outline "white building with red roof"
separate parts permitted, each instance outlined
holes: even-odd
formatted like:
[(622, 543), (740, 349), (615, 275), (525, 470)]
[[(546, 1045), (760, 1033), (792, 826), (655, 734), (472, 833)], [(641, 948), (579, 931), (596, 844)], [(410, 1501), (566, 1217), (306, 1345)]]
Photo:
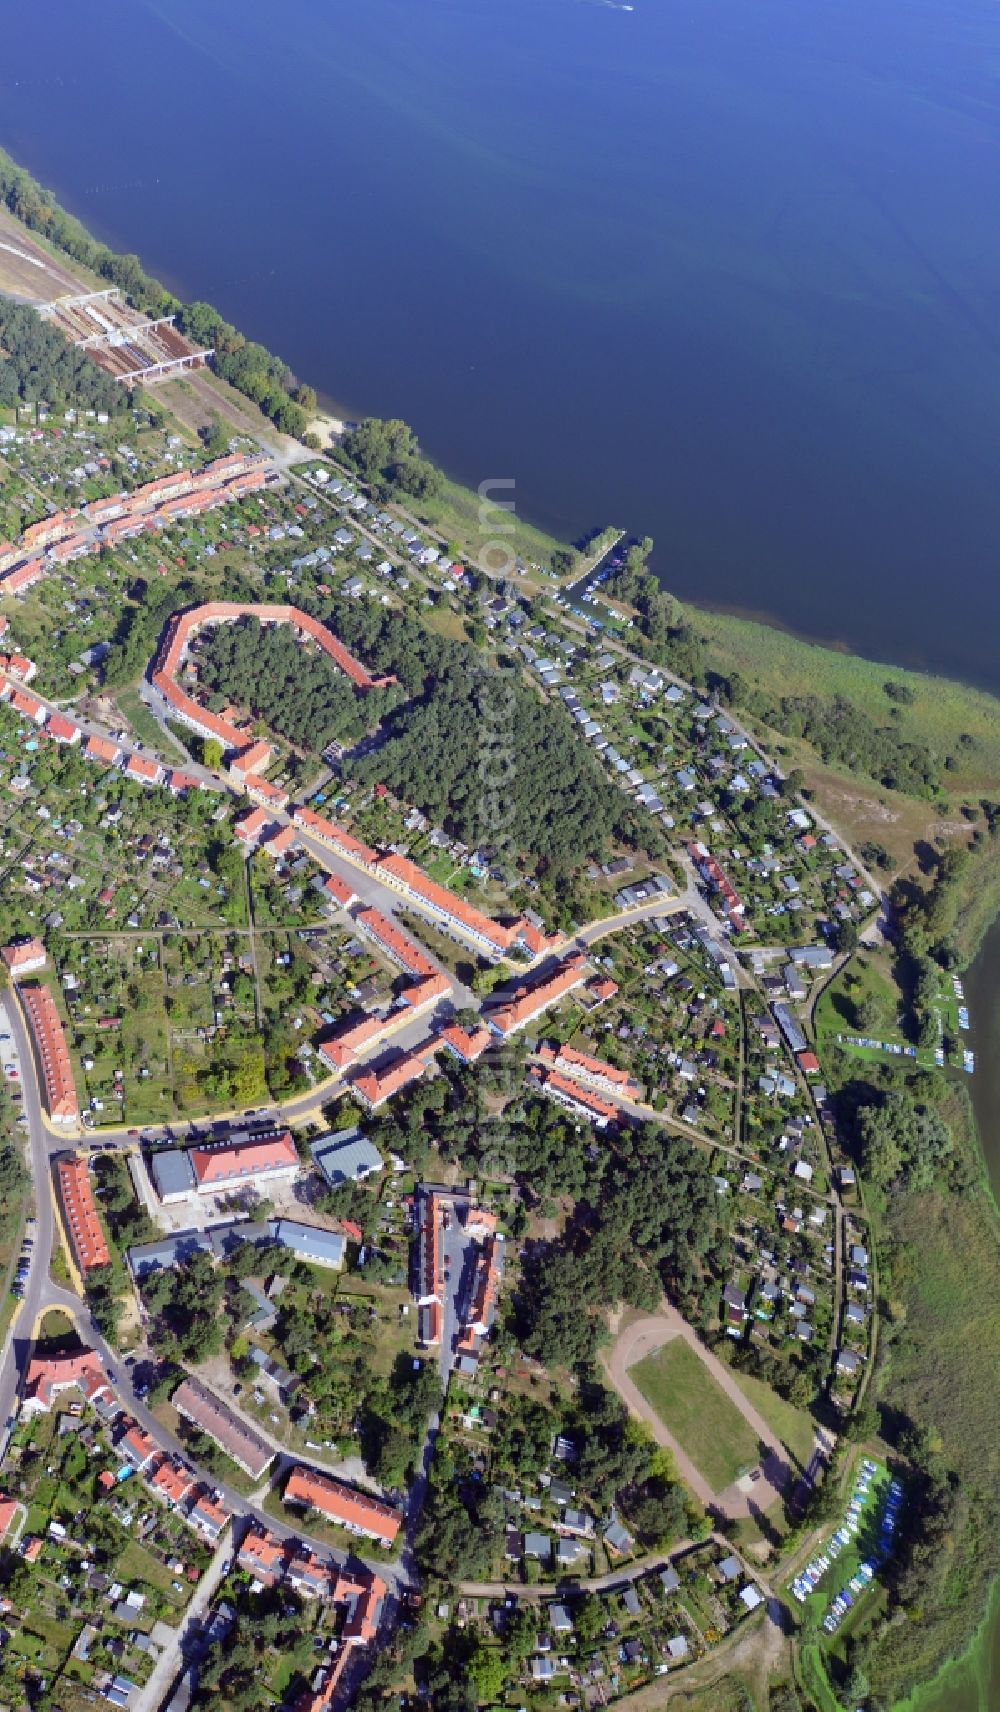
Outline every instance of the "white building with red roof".
[(287, 1129), (255, 1135), (244, 1132), (215, 1143), (210, 1143), (190, 1149), (188, 1155), (195, 1179), (195, 1189), (198, 1194), (224, 1193), (240, 1187), (259, 1188), (280, 1181), (290, 1181), (298, 1175), (301, 1165), (291, 1133)]

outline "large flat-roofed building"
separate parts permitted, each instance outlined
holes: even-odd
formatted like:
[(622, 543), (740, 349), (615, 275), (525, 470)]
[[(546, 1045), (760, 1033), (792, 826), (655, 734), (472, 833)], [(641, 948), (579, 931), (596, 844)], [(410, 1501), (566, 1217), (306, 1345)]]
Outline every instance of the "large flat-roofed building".
[(134, 1278), (138, 1281), (150, 1272), (175, 1266), (191, 1258), (197, 1253), (214, 1254), (213, 1245), (207, 1233), (196, 1230), (189, 1230), (144, 1244), (133, 1246), (128, 1252), (128, 1262)]
[(168, 1204), (190, 1197), (195, 1191), (195, 1176), (188, 1153), (181, 1149), (169, 1148), (155, 1152), (150, 1158), (149, 1169), (156, 1192), (162, 1202)]
[(188, 1376), (174, 1392), (171, 1400), (178, 1413), (211, 1438), (231, 1459), (255, 1480), (260, 1480), (276, 1454), (269, 1445), (197, 1379)]
[(61, 1021), (51, 992), (47, 986), (29, 984), (19, 989), (32, 1032), (38, 1063), (41, 1073), (49, 1116), (54, 1122), (72, 1124), (79, 1118), (79, 1107), (69, 1054)]
[(289, 1249), (301, 1260), (311, 1264), (339, 1270), (343, 1266), (346, 1250), (346, 1238), (338, 1233), (288, 1219), (277, 1219), (271, 1222), (270, 1230), (274, 1240), (279, 1246)]
[(359, 1182), (383, 1170), (383, 1161), (377, 1146), (354, 1127), (315, 1139), (310, 1144), (310, 1150), (315, 1163), (333, 1188), (347, 1182)]
[(284, 1493), (285, 1502), (317, 1510), (350, 1532), (371, 1538), (390, 1546), (394, 1543), (402, 1522), (402, 1515), (397, 1509), (345, 1483), (297, 1465), (290, 1474)]

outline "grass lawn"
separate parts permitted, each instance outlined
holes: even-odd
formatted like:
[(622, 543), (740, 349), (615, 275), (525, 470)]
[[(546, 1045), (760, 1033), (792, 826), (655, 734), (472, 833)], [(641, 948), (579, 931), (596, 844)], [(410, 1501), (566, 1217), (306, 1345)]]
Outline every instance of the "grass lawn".
[(632, 1379), (659, 1417), (716, 1492), (720, 1492), (735, 1481), (741, 1471), (756, 1464), (758, 1440), (737, 1409), (724, 1394), (694, 1350), (682, 1338), (676, 1338), (654, 1354), (645, 1358), (630, 1370)]
[[(826, 988), (819, 1001), (816, 1013), (817, 1032), (822, 1035), (835, 1035), (841, 1032), (858, 1032), (884, 1039), (901, 1040), (898, 1015), (899, 1005), (898, 993), (892, 981), (887, 958), (866, 953), (856, 957)], [(864, 1017), (870, 1012), (871, 1022), (864, 1028), (859, 1020), (859, 1009)]]
[[(446, 478), (434, 497), (407, 501), (405, 509), (438, 531), (448, 541), (461, 548), (465, 556), (478, 563), (481, 554), (493, 544), (499, 543), (507, 554), (547, 566), (553, 549), (562, 543), (497, 505), (482, 501), (478, 494)], [(488, 564), (495, 565), (500, 555), (495, 551), (487, 554)], [(501, 502), (511, 499), (510, 494), (498, 489), (496, 499)]]
[(732, 1375), (749, 1401), (803, 1469), (808, 1465), (812, 1454), (814, 1434), (814, 1422), (807, 1412), (790, 1404), (765, 1383), (749, 1374), (734, 1369)]
[(159, 725), (140, 698), (137, 690), (131, 688), (117, 692), (115, 699), (123, 717), (139, 740), (171, 761), (175, 760), (180, 764), (180, 753), (174, 754)]
[(158, 1590), (173, 1604), (184, 1605), (191, 1590), (190, 1586), (179, 1594), (173, 1589), (173, 1582), (178, 1578), (156, 1557), (137, 1541), (132, 1540), (126, 1545), (116, 1565), (116, 1577), (124, 1582), (138, 1580)]
[(60, 1309), (48, 1309), (43, 1316), (39, 1328), (39, 1341), (55, 1347), (65, 1347), (70, 1343), (78, 1342), (75, 1324), (67, 1313)]

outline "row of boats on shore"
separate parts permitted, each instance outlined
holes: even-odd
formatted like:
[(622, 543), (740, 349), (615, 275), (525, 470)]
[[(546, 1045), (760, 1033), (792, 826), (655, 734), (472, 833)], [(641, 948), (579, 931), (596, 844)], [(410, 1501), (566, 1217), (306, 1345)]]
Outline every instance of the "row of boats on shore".
[[(965, 1000), (964, 987), (962, 981), (957, 975), (952, 975), (953, 991), (956, 999), (959, 1028), (964, 1032), (968, 1032), (971, 1026), (969, 1010)], [(963, 1069), (969, 1074), (973, 1074), (975, 1070), (975, 1053), (970, 1049), (966, 1047), (963, 1051)]]

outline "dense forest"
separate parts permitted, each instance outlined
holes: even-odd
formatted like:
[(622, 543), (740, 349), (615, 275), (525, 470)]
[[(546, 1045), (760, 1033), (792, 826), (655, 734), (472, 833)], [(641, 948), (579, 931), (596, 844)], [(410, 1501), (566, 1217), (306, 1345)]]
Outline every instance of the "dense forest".
[(940, 784), (940, 770), (936, 757), (924, 745), (907, 741), (891, 726), (876, 725), (869, 716), (840, 694), (828, 700), (814, 695), (781, 698), (776, 704), (750, 694), (741, 703), (778, 733), (804, 739), (817, 750), (825, 762), (866, 774), (886, 787), (919, 797), (932, 797)]
[(348, 747), (357, 743), (399, 696), (399, 689), (375, 690), (362, 699), (347, 679), (319, 649), (305, 645), (285, 626), (262, 627), (255, 617), (246, 617), (235, 624), (216, 626), (203, 642), (199, 659), (200, 676), (205, 685), (224, 699), (247, 709), (299, 748), (319, 753), (334, 739)]
[(32, 308), (0, 297), (0, 407), (11, 407), (18, 403), (45, 403), (113, 413), (127, 408), (130, 394), (101, 369), (87, 353), (76, 349)]
[(539, 1246), (527, 1259), (516, 1306), (518, 1327), (524, 1348), (546, 1366), (575, 1365), (592, 1361), (601, 1323), (595, 1312), (622, 1301), (648, 1309), (655, 1308), (664, 1292), (695, 1322), (701, 1319), (708, 1296), (716, 1291), (728, 1260), (728, 1238), (718, 1223), (717, 1198), (706, 1158), (650, 1125), (619, 1136), (614, 1170), (592, 1201), (581, 1200), (562, 1240)]
[(580, 741), (563, 707), (541, 701), (516, 670), (492, 669), (467, 645), (442, 638), (407, 617), (375, 605), (330, 597), (316, 612), (375, 671), (395, 674), (410, 700), (387, 717), (384, 743), (357, 765), (357, 775), (363, 783), (382, 782), (468, 844), (489, 846), (511, 869), (519, 857), (526, 857), (556, 895), (586, 857), (601, 855), (614, 840), (659, 856), (666, 847), (655, 823), (606, 777), (600, 765)]

